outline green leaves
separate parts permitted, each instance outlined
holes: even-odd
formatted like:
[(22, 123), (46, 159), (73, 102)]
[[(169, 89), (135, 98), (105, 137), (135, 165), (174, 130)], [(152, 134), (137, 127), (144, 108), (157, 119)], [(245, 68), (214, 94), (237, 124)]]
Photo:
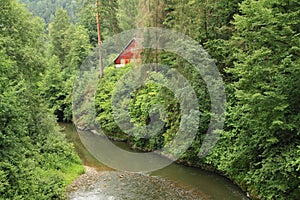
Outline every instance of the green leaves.
[(44, 0), (21, 0), (22, 3), (26, 4), (26, 6), (30, 12), (32, 12), (35, 16), (39, 16), (40, 17), (44, 20), (46, 24), (49, 24), (53, 19), (57, 8), (61, 7), (67, 10), (72, 19), (72, 21), (76, 21), (77, 1), (71, 0), (54, 0), (50, 1)]
[(105, 70), (105, 75), (101, 80), (97, 88), (95, 99), (96, 99), (95, 104), (97, 115), (97, 121), (106, 135), (115, 139), (119, 139), (123, 140), (127, 138), (126, 134), (123, 133), (117, 125), (115, 121), (114, 117), (112, 113), (112, 97), (116, 84), (127, 71), (131, 69), (132, 66), (129, 66), (121, 68), (107, 67)]
[(42, 79), (39, 84), (42, 96), (46, 99), (46, 103), (53, 112), (58, 118), (59, 121), (72, 121), (72, 93), (74, 84), (75, 76), (84, 60), (85, 60), (91, 49), (91, 46), (89, 42), (89, 37), (86, 29), (82, 26), (72, 24), (66, 11), (60, 8), (58, 9), (54, 20), (49, 26), (50, 43), (47, 50), (48, 63), (46, 63), (47, 68)]
[[(216, 1), (208, 0), (195, 1), (169, 0), (145, 1), (103, 0), (100, 7), (102, 35), (103, 39), (120, 31), (142, 26), (162, 26), (177, 30), (191, 37), (204, 46), (213, 57), (227, 83), (228, 110), (225, 130), (221, 132), (221, 137), (213, 152), (202, 161), (197, 156), (210, 119), (210, 101), (206, 86), (200, 75), (182, 58), (167, 52), (158, 52), (159, 63), (172, 66), (189, 80), (198, 97), (201, 117), (199, 121), (191, 118), (187, 118), (191, 123), (200, 125), (195, 140), (181, 159), (190, 164), (196, 165), (208, 163), (226, 174), (252, 195), (262, 199), (297, 199), (300, 192), (299, 152), (300, 138), (300, 59), (300, 35), (299, 4), (298, 0), (230, 0)], [(0, 147), (15, 148), (15, 142), (23, 142), (32, 149), (29, 139), (42, 146), (47, 155), (41, 159), (44, 163), (51, 161), (47, 168), (63, 169), (64, 162), (58, 158), (62, 155), (71, 155), (68, 146), (65, 150), (58, 141), (44, 133), (36, 124), (41, 124), (46, 128), (49, 124), (40, 119), (45, 111), (38, 106), (41, 102), (38, 94), (46, 98), (48, 107), (52, 108), (57, 115), (71, 119), (71, 102), (70, 94), (73, 86), (74, 74), (88, 53), (92, 45), (97, 43), (96, 25), (94, 1), (81, 0), (80, 25), (73, 26), (66, 11), (59, 9), (49, 29), (51, 39), (46, 60), (41, 54), (43, 46), (40, 42), (45, 38), (42, 33), (42, 22), (23, 12), (24, 9), (14, 2), (1, 0), (0, 28), (0, 66), (0, 92), (0, 120), (4, 128), (0, 130)], [(108, 136), (117, 139), (128, 140), (131, 145), (146, 150), (154, 150), (172, 142), (181, 120), (179, 105), (171, 91), (154, 83), (164, 81), (161, 73), (150, 74), (146, 84), (131, 94), (130, 98), (122, 99), (119, 105), (130, 109), (130, 119), (134, 130), (139, 130), (150, 122), (151, 114), (163, 108), (152, 106), (156, 104), (162, 104), (166, 111), (158, 116), (165, 124), (157, 136), (149, 139), (141, 138), (143, 131), (137, 132), (132, 136), (125, 135), (117, 125), (111, 108), (113, 91), (118, 81), (130, 68), (107, 68), (104, 77), (99, 84), (96, 97), (97, 121)], [(7, 166), (11, 167), (12, 173), (17, 173), (18, 169), (6, 161), (0, 169), (0, 177), (7, 178)], [(40, 180), (51, 185), (47, 190), (60, 185), (61, 181), (55, 182), (51, 177), (44, 177)], [(141, 55), (149, 58), (142, 61), (150, 62), (154, 61), (154, 52), (150, 48)], [(121, 93), (126, 94), (132, 92), (127, 89), (135, 83), (127, 81)], [(81, 109), (82, 113), (91, 108), (87, 101)], [(86, 115), (80, 115), (77, 119), (94, 123), (91, 119), (83, 119)], [(9, 187), (9, 181), (4, 180), (0, 182), (5, 188)], [(194, 49), (181, 49), (193, 56)], [(39, 79), (39, 90), (29, 81), (35, 83)], [(29, 166), (33, 160), (19, 164)], [(88, 86), (82, 94), (89, 94)], [(41, 138), (47, 139), (46, 144), (41, 142)], [(29, 152), (23, 147), (19, 152)], [(36, 115), (27, 115), (31, 112), (40, 113)], [(10, 155), (8, 149), (3, 155)], [(183, 127), (188, 123), (183, 122)], [(13, 159), (18, 163), (18, 158)], [(188, 96), (188, 92), (182, 94)]]
[(139, 0), (118, 0), (118, 9), (116, 14), (117, 14), (118, 23), (120, 27), (123, 31), (128, 30), (134, 29), (136, 26), (136, 19), (138, 12), (138, 4)]
[[(0, 150), (0, 193), (1, 199), (64, 199), (66, 180), (63, 173), (64, 166), (80, 167), (80, 161), (73, 151), (73, 147), (67, 144), (61, 133), (60, 134), (55, 120), (43, 102), (41, 96), (41, 86), (45, 91), (54, 92), (58, 86), (53, 83), (46, 85), (41, 84), (41, 75), (47, 67), (46, 60), (44, 57), (44, 47), (42, 41), (44, 32), (41, 21), (30, 14), (20, 4), (12, 0), (7, 1), (1, 1), (0, 8), (0, 48)], [(54, 77), (60, 80), (60, 77), (47, 72), (46, 79), (50, 82)], [(43, 165), (46, 163), (52, 163), (52, 165)], [(50, 62), (56, 64), (54, 59)], [(47, 148), (53, 150), (47, 152)], [(59, 162), (58, 166), (53, 163)], [(57, 69), (57, 64), (53, 68)], [(53, 100), (49, 94), (49, 99)], [(38, 88), (36, 84), (40, 84)]]
[[(299, 190), (299, 178), (291, 164), (300, 155), (295, 152), (295, 146), (299, 146), (300, 138), (296, 135), (300, 131), (294, 126), (299, 123), (293, 120), (298, 118), (300, 114), (294, 111), (300, 108), (294, 105), (298, 98), (291, 98), (295, 93), (291, 91), (300, 91), (295, 77), (298, 73), (299, 68), (295, 64), (299, 62), (299, 58), (295, 58), (291, 50), (295, 44), (286, 38), (295, 38), (297, 34), (294, 30), (299, 24), (300, 20), (284, 20), (295, 14), (294, 8), (282, 2), (274, 1), (259, 1), (245, 0), (241, 5), (241, 15), (236, 15), (234, 23), (236, 30), (229, 42), (232, 50), (231, 55), (235, 61), (233, 67), (226, 70), (233, 75), (235, 81), (232, 85), (235, 92), (231, 102), (234, 108), (230, 110), (229, 117), (230, 125), (224, 133), (222, 144), (226, 146), (223, 142), (229, 141), (234, 147), (227, 147), (227, 156), (234, 159), (220, 169), (227, 171), (231, 176), (236, 177), (241, 184), (246, 183), (248, 190), (263, 199), (294, 199), (296, 194)], [(234, 133), (234, 137), (229, 137), (230, 133)], [(299, 42), (299, 38), (293, 41)], [(286, 9), (281, 10), (282, 6)]]
[(22, 6), (14, 1), (9, 1), (1, 2), (0, 8), (1, 12), (0, 21), (1, 26), (0, 29), (0, 47), (13, 60), (17, 63), (18, 67), (13, 70), (18, 70), (18, 73), (23, 75), (25, 79), (29, 79), (37, 78), (40, 72), (44, 70), (42, 53), (40, 50), (42, 49), (43, 29), (43, 24), (39, 18), (32, 17), (30, 13), (25, 10)]

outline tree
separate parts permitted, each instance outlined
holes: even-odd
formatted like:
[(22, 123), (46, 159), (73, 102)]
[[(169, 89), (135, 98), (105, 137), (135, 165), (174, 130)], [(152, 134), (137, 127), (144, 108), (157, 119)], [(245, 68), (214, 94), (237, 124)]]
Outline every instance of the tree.
[(52, 50), (52, 54), (57, 56), (59, 59), (61, 64), (64, 64), (66, 55), (67, 55), (70, 50), (68, 43), (69, 41), (68, 39), (70, 36), (68, 31), (71, 25), (70, 19), (66, 11), (61, 8), (59, 8), (56, 12), (54, 21), (49, 25), (49, 34), (51, 39), (51, 43), (53, 48)]
[(264, 199), (295, 199), (299, 191), (299, 166), (293, 164), (297, 158), (296, 147), (300, 145), (299, 124), (299, 65), (299, 47), (300, 42), (299, 35), (300, 20), (294, 17), (299, 13), (297, 8), (300, 4), (296, 1), (261, 1), (245, 0), (241, 5), (241, 15), (236, 15), (234, 24), (236, 29), (230, 42), (234, 66), (227, 71), (233, 75), (232, 91), (235, 91), (229, 116), (227, 138), (234, 146), (225, 151), (232, 151), (228, 155), (230, 160), (227, 170), (230, 175), (235, 177), (240, 184), (246, 184), (250, 193)]
[(118, 5), (117, 16), (118, 22), (120, 29), (124, 31), (136, 28), (136, 23), (138, 11), (138, 6), (139, 0), (118, 0)]
[(76, 20), (77, 2), (74, 0), (54, 0), (50, 1), (44, 0), (22, 0), (20, 1), (27, 5), (26, 6), (30, 12), (32, 12), (35, 16), (39, 16), (40, 17), (44, 20), (47, 25), (52, 22), (54, 16), (57, 9), (60, 8), (65, 9), (70, 17), (72, 22), (75, 22)]
[(163, 21), (165, 17), (165, 15), (164, 8), (165, 4), (163, 0), (156, 0), (152, 1), (148, 0), (142, 0), (144, 1), (139, 1), (138, 8), (138, 10), (136, 20), (136, 25), (138, 28), (149, 27), (162, 27), (163, 25)]
[(42, 94), (48, 100), (47, 105), (51, 108), (58, 118), (59, 121), (71, 121), (72, 117), (72, 93), (75, 77), (82, 63), (88, 55), (91, 49), (91, 46), (89, 42), (89, 37), (86, 29), (81, 25), (75, 25), (71, 23), (66, 11), (60, 8), (56, 12), (55, 20), (49, 25), (49, 30), (50, 42), (47, 56), (50, 61), (46, 70), (44, 79), (39, 83)]
[[(99, 11), (101, 19), (101, 39), (104, 40), (108, 37), (120, 32), (120, 30), (117, 18), (118, 2), (117, 0), (103, 0), (99, 2)], [(90, 38), (90, 42), (94, 47), (98, 43), (97, 40), (97, 28), (96, 11), (95, 1), (93, 0), (80, 0), (79, 6), (80, 10), (79, 15), (79, 24), (83, 25), (87, 30)]]
[[(41, 74), (45, 71), (45, 67), (46, 61), (43, 56), (43, 43), (44, 35), (43, 25), (40, 20), (34, 17), (17, 2), (13, 0), (0, 0), (0, 7), (1, 12), (0, 19), (1, 28), (0, 35), (0, 114), (0, 178), (0, 196), (4, 199), (63, 199), (65, 196), (65, 187), (67, 183), (66, 174), (77, 176), (82, 170), (79, 158), (74, 154), (72, 146), (67, 143), (58, 128), (54, 118), (44, 104), (40, 94), (40, 90), (36, 85), (42, 78)], [(69, 171), (79, 169), (74, 173)]]

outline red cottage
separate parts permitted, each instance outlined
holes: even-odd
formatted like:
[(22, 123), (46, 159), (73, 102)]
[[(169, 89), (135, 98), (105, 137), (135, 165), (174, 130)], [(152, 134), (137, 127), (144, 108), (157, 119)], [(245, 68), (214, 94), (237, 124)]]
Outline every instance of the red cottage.
[(124, 49), (117, 57), (114, 61), (115, 66), (116, 68), (124, 66), (129, 63), (138, 61), (139, 59), (140, 61), (140, 50), (136, 50), (138, 49), (137, 45), (138, 45), (136, 40), (134, 37)]

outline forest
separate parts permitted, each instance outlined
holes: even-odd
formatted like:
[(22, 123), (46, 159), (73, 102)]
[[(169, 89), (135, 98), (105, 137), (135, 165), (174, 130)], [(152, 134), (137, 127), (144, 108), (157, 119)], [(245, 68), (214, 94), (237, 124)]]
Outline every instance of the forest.
[[(158, 63), (171, 66), (188, 80), (197, 95), (199, 107), (199, 120), (188, 118), (192, 123), (198, 124), (195, 139), (187, 150), (177, 161), (182, 164), (216, 171), (232, 180), (253, 199), (270, 200), (292, 200), (299, 199), (300, 193), (300, 25), (300, 2), (295, 0), (127, 0), (99, 0), (99, 11), (101, 19), (101, 38), (104, 42), (112, 36), (127, 30), (146, 27), (158, 27), (177, 31), (193, 39), (207, 51), (216, 65), (225, 84), (226, 98), (226, 115), (224, 128), (219, 130), (220, 138), (210, 153), (204, 158), (199, 157), (201, 144), (205, 137), (211, 115), (210, 98), (205, 82), (191, 64), (178, 55), (169, 52), (146, 49), (141, 55), (143, 63)], [(77, 74), (83, 62), (98, 44), (95, 0), (0, 0), (0, 156), (0, 199), (66, 199), (65, 191), (67, 186), (85, 170), (72, 145), (66, 140), (57, 122), (73, 123), (72, 102), (72, 93)], [(112, 100), (117, 82), (128, 72), (139, 67), (131, 63), (121, 68), (115, 68), (113, 64), (104, 69), (104, 75), (97, 87), (95, 102), (96, 120), (110, 139), (126, 141), (132, 148), (144, 151), (154, 151), (170, 144), (179, 128), (182, 119), (180, 106), (172, 91), (158, 84), (155, 80), (163, 80), (163, 69), (150, 70), (146, 83), (122, 102), (127, 102), (134, 132), (149, 123), (149, 114), (153, 105), (158, 103), (164, 106), (165, 113), (160, 117), (165, 125), (155, 137), (143, 138), (141, 133), (128, 134), (117, 125), (113, 115)]]

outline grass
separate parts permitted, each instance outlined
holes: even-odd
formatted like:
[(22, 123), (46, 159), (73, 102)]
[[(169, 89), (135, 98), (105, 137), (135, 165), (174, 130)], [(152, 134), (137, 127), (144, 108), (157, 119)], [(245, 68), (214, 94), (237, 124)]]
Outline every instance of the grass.
[(63, 170), (63, 174), (62, 175), (64, 179), (65, 184), (68, 185), (72, 184), (74, 181), (75, 180), (82, 174), (83, 174), (85, 170), (83, 165), (77, 164), (72, 164), (68, 166)]

